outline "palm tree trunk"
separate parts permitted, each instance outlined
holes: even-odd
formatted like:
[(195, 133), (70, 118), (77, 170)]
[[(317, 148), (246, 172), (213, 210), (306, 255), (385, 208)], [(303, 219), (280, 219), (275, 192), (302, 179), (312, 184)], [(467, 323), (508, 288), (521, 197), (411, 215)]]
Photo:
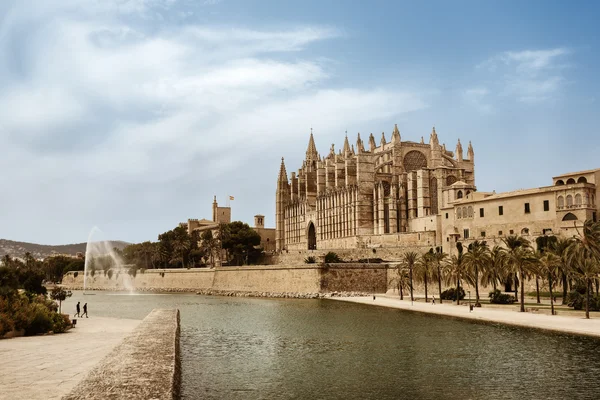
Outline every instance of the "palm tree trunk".
[(403, 290), (402, 285), (399, 285), (400, 299), (401, 300), (403, 300)]
[(520, 271), (520, 278), (521, 292), (520, 297), (521, 295), (521, 303), (520, 310), (521, 312), (525, 312), (524, 301), (524, 272), (521, 266)]
[(591, 279), (587, 278), (589, 279), (586, 279), (587, 286), (586, 301), (586, 319), (589, 319), (589, 311), (591, 286)]
[(439, 301), (441, 305), (443, 302), (441, 295), (442, 291), (441, 276), (441, 270), (439, 264), (438, 267), (438, 281), (439, 297)]
[(514, 288), (515, 294), (515, 300), (518, 300), (518, 280), (516, 272), (514, 275), (514, 279), (515, 289)]
[(595, 279), (596, 296), (598, 296), (599, 292), (600, 281), (599, 279)]
[(427, 272), (425, 272), (424, 277), (425, 295), (425, 301), (427, 304), (428, 300), (428, 295), (427, 278)]
[(457, 278), (457, 287), (455, 296), (456, 296), (457, 305), (460, 305), (460, 297), (459, 293), (460, 285), (460, 280), (461, 279)]
[(479, 284), (478, 273), (478, 267), (475, 267), (475, 281), (476, 299), (476, 304), (475, 304), (478, 308), (480, 305), (480, 300), (479, 289), (478, 282)]
[(568, 304), (567, 303), (567, 277), (565, 273), (563, 271), (562, 274), (562, 282), (563, 290), (562, 305)]
[(554, 304), (554, 300), (552, 288), (552, 278), (550, 273), (548, 276), (549, 287), (549, 291), (551, 304), (551, 315), (555, 315)]
[(409, 272), (410, 270), (410, 292), (411, 302), (414, 301), (413, 290), (413, 269), (411, 265)]
[(494, 293), (497, 289), (497, 283), (495, 278), (493, 281), (493, 287)]
[(538, 276), (536, 274), (536, 286), (537, 300), (537, 304), (539, 304), (541, 303), (540, 299), (539, 282)]

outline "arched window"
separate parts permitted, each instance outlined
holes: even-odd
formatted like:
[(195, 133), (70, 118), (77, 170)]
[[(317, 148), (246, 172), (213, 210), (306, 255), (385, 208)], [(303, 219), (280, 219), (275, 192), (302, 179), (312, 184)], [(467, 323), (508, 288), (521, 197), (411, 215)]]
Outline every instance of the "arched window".
[(461, 199), (463, 198), (463, 194), (462, 191), (459, 190), (457, 193), (457, 199)]
[(523, 228), (521, 231), (521, 235), (529, 235), (529, 229), (527, 228)]
[(470, 206), (468, 208), (468, 217), (471, 218), (473, 217), (473, 208), (474, 207)]
[(571, 178), (569, 178), (566, 183), (569, 184), (574, 184), (576, 183), (575, 179)]
[(587, 183), (587, 179), (584, 177), (579, 177), (577, 181), (577, 183)]
[(558, 201), (558, 207), (560, 208), (564, 207), (564, 197), (562, 196), (558, 196), (557, 203)]
[(568, 213), (563, 217), (562, 221), (571, 221), (578, 220), (577, 216), (576, 216), (572, 213)]
[(459, 206), (456, 211), (457, 219), (461, 219), (462, 218), (462, 214), (461, 209)]
[(467, 218), (468, 216), (467, 212), (467, 208), (465, 207), (462, 208), (463, 218)]
[(446, 177), (446, 185), (449, 186), (456, 182), (457, 180), (458, 179), (454, 176), (450, 175)]
[(564, 185), (564, 181), (562, 180), (557, 180), (555, 185), (557, 186)]
[(419, 151), (413, 150), (407, 153), (404, 158), (403, 163), (405, 171), (408, 172), (422, 169), (427, 167), (427, 159), (425, 155)]
[(567, 195), (566, 199), (566, 203), (567, 207), (569, 207), (573, 205), (573, 197), (571, 195)]
[(581, 193), (580, 195), (579, 193), (575, 195), (575, 205), (579, 205), (579, 207), (582, 203), (582, 198)]

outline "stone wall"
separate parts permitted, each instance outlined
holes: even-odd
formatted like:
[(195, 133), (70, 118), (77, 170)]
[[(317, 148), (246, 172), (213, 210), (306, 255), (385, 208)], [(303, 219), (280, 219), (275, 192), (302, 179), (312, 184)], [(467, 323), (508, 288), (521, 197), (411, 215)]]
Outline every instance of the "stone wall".
[(67, 400), (124, 399), (134, 400), (141, 399), (171, 400), (179, 398), (180, 382), (180, 356), (179, 343), (180, 331), (179, 310), (154, 309), (129, 336), (100, 362), (78, 386), (69, 394), (62, 399)]
[(387, 266), (384, 264), (331, 264), (323, 269), (321, 280), (321, 290), (327, 292), (342, 292), (353, 291), (371, 293), (384, 293), (387, 289)]
[(216, 270), (212, 289), (221, 290), (254, 291), (277, 292), (294, 292), (311, 293), (320, 292), (320, 288), (319, 284), (321, 271), (318, 267), (306, 264), (303, 266), (294, 266), (290, 267), (274, 266), (262, 266), (230, 267), (220, 268)]

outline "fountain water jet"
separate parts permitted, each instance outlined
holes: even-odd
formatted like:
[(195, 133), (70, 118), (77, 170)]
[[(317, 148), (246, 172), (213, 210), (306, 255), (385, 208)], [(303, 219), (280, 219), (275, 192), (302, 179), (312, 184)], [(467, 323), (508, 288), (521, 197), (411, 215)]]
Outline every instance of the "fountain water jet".
[(86, 247), (84, 271), (84, 282), (83, 289), (84, 295), (87, 288), (87, 278), (97, 271), (103, 272), (110, 270), (116, 271), (116, 276), (123, 275), (123, 287), (130, 292), (133, 292), (133, 286), (128, 274), (128, 268), (126, 268), (122, 259), (115, 251), (109, 240), (93, 240), (95, 236), (102, 235), (102, 231), (98, 227), (94, 226), (88, 235), (88, 239)]

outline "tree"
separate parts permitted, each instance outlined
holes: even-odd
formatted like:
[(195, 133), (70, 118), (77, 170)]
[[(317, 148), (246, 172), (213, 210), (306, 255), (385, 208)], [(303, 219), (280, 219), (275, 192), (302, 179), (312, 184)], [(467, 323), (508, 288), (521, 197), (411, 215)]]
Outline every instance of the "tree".
[(432, 266), (434, 256), (433, 249), (430, 249), (430, 251), (426, 253), (421, 255), (418, 259), (415, 266), (415, 271), (417, 275), (418, 280), (424, 283), (425, 297), (425, 302), (428, 302), (428, 279), (430, 276), (431, 264)]
[(497, 284), (503, 280), (504, 278), (506, 266), (506, 250), (499, 246), (494, 246), (489, 254), (489, 262), (482, 271), (481, 282), (482, 285), (487, 286), (492, 285), (494, 293), (497, 289)]
[(408, 271), (400, 264), (395, 267), (396, 275), (395, 277), (391, 279), (389, 284), (394, 286), (398, 288), (399, 295), (401, 300), (403, 300), (404, 294), (404, 290), (410, 287), (410, 281)]
[(447, 272), (446, 275), (446, 280), (448, 284), (452, 284), (452, 282), (456, 282), (456, 297), (457, 305), (460, 305), (460, 291), (461, 279), (466, 276), (468, 272), (466, 266), (464, 262), (463, 247), (461, 242), (457, 242), (456, 246), (458, 251), (458, 255), (453, 255), (447, 262), (445, 268)]
[(56, 286), (51, 292), (50, 297), (54, 300), (59, 302), (59, 314), (61, 313), (61, 309), (62, 301), (63, 301), (67, 298), (72, 296), (72, 292), (68, 291), (61, 287)]
[(11, 299), (18, 293), (19, 281), (16, 273), (13, 269), (5, 265), (0, 268), (0, 297)]
[(414, 297), (413, 288), (414, 288), (413, 281), (414, 283), (413, 276), (413, 271), (415, 267), (417, 261), (419, 257), (419, 253), (411, 251), (403, 254), (401, 261), (402, 265), (409, 271), (409, 275), (410, 291), (411, 301), (414, 301)]
[(200, 237), (201, 241), (201, 245), (205, 252), (209, 256), (211, 268), (215, 266), (215, 252), (219, 251), (220, 245), (219, 239), (215, 238), (211, 230), (207, 230), (202, 233)]
[(441, 305), (443, 301), (441, 296), (442, 290), (442, 285), (443, 273), (442, 266), (446, 259), (448, 255), (442, 251), (442, 247), (436, 247), (436, 251), (433, 255), (433, 263), (435, 264), (436, 268), (434, 272), (435, 277), (438, 281), (439, 301)]
[(534, 255), (528, 240), (520, 236), (510, 236), (502, 240), (508, 248), (507, 257), (507, 269), (512, 274), (519, 274), (518, 278), (521, 286), (520, 307), (520, 312), (525, 312), (524, 301), (524, 283), (527, 273), (533, 270), (537, 260)]
[(476, 293), (476, 301), (475, 306), (480, 308), (479, 281), (479, 273), (485, 269), (490, 263), (490, 252), (486, 242), (475, 240), (473, 243), (469, 244), (467, 253), (463, 256), (463, 261), (468, 272), (471, 283), (474, 284)]
[(539, 260), (538, 264), (540, 272), (545, 276), (548, 281), (549, 291), (551, 303), (551, 314), (555, 316), (554, 305), (553, 286), (555, 283), (556, 277), (559, 275), (562, 262), (561, 258), (552, 252), (547, 250), (544, 254), (538, 253)]
[(247, 224), (239, 221), (234, 221), (222, 227), (221, 237), (222, 248), (227, 250), (235, 265), (243, 265), (244, 263), (248, 264), (255, 261), (261, 253), (254, 248), (260, 245), (261, 239), (260, 235)]
[(589, 319), (590, 297), (592, 289), (592, 282), (597, 279), (600, 272), (600, 222), (594, 222), (591, 220), (586, 220), (583, 225), (581, 231), (578, 230), (579, 235), (573, 238), (571, 243), (566, 252), (567, 261), (570, 265), (575, 276), (585, 283), (586, 291), (586, 318)]

